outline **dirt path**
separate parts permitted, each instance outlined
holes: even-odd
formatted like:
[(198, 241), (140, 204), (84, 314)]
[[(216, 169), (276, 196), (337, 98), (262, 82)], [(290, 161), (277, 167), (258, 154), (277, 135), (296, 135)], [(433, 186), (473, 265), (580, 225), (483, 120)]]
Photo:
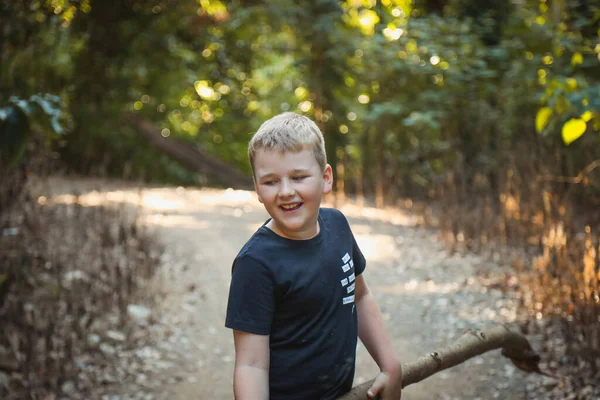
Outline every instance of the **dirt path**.
[[(115, 191), (104, 195), (106, 199), (128, 198), (131, 202), (142, 202), (148, 223), (156, 229), (166, 248), (159, 303), (162, 315), (155, 330), (155, 353), (147, 358), (147, 373), (123, 387), (115, 387), (115, 395), (106, 399), (204, 399), (219, 400), (232, 399), (232, 376), (234, 355), (231, 331), (223, 327), (232, 260), (247, 239), (266, 218), (267, 214), (251, 192), (165, 188), (144, 190), (141, 198), (136, 190)], [(498, 270), (498, 266), (476, 255), (449, 256), (435, 231), (418, 227), (409, 215), (347, 206), (343, 208), (368, 262), (365, 276), (379, 303), (401, 359), (411, 361), (457, 339), (468, 328), (513, 321), (513, 302), (504, 298), (499, 290), (489, 289), (481, 284), (475, 271)], [(440, 373), (405, 390), (403, 399), (513, 399), (526, 398), (523, 394), (527, 381), (524, 374), (511, 365), (496, 351), (470, 360), (462, 365)], [(371, 379), (378, 369), (363, 347), (359, 345), (355, 384)]]

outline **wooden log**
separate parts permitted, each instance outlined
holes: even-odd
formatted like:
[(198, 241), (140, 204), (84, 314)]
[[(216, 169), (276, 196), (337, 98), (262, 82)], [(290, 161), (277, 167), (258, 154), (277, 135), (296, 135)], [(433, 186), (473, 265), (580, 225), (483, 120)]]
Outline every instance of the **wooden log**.
[[(528, 341), (521, 333), (504, 326), (498, 326), (477, 330), (468, 330), (455, 342), (449, 346), (430, 353), (414, 362), (402, 364), (403, 378), (402, 386), (404, 387), (421, 381), (436, 373), (462, 363), (467, 360), (488, 351), (501, 348), (503, 355), (511, 360), (516, 367), (525, 371), (542, 373), (539, 368), (540, 356), (535, 353)], [(362, 400), (367, 399), (367, 392), (373, 383), (373, 379), (353, 388), (350, 392), (338, 398), (338, 400)]]

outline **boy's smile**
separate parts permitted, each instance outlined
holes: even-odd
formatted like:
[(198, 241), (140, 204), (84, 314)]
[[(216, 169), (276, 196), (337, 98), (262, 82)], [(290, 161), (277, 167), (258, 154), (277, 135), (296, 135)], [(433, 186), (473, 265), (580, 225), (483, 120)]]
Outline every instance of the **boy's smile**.
[(287, 238), (300, 240), (309, 239), (317, 235), (320, 229), (317, 221), (322, 195), (331, 191), (332, 183), (332, 174), (331, 167), (327, 164), (325, 171), (321, 171), (312, 150), (306, 146), (303, 150), (296, 152), (285, 152), (262, 149), (257, 151), (254, 159), (255, 186), (259, 201), (263, 204), (272, 219), (266, 226), (279, 235)]

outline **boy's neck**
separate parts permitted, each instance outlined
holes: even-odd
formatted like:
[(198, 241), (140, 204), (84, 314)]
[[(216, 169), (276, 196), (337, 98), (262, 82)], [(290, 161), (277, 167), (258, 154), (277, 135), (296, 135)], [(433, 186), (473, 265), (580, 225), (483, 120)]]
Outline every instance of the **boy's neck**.
[(320, 232), (320, 224), (317, 218), (316, 225), (316, 229), (314, 234), (306, 235), (306, 236), (301, 232), (293, 236), (287, 235), (280, 230), (276, 227), (273, 219), (271, 218), (265, 226), (279, 236), (289, 239), (294, 240), (309, 240), (317, 236)]

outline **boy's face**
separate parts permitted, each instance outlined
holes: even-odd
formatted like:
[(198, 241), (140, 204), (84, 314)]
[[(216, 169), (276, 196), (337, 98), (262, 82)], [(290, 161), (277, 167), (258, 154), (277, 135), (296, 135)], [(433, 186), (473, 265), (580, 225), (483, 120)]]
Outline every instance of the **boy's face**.
[(301, 152), (285, 152), (262, 149), (257, 151), (254, 158), (255, 186), (259, 201), (263, 204), (272, 219), (267, 226), (280, 236), (299, 240), (312, 238), (318, 234), (319, 229), (317, 221), (322, 195), (330, 192), (332, 188), (332, 170), (328, 164), (322, 172), (311, 149), (305, 147)]

